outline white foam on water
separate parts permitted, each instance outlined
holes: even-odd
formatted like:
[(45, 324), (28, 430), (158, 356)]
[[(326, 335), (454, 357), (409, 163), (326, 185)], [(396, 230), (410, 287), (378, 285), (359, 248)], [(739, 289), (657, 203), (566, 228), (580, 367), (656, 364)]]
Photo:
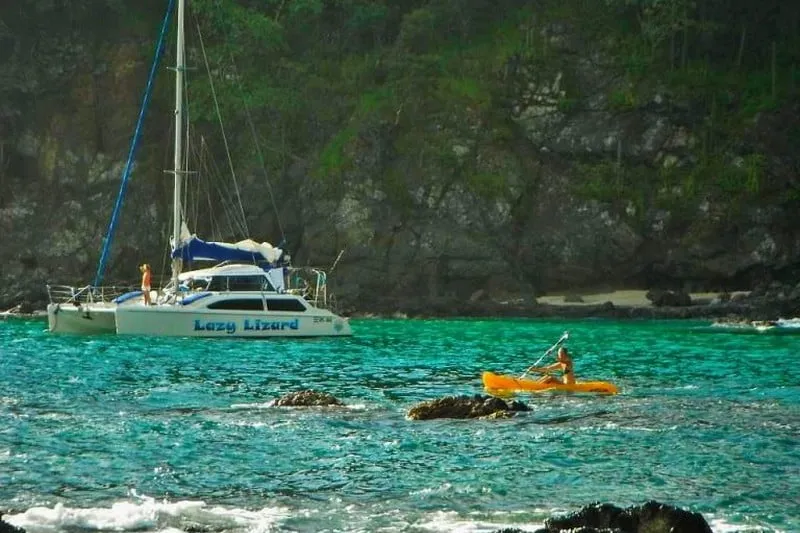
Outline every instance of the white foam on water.
[(16, 397), (2, 396), (0, 396), (0, 405), (17, 405), (20, 401), (20, 399)]
[(205, 525), (210, 524), (218, 525), (220, 529), (230, 529), (231, 527), (244, 528), (251, 533), (259, 533), (269, 531), (279, 522), (291, 516), (290, 510), (283, 508), (265, 508), (255, 511), (236, 508), (213, 507), (201, 510), (196, 517), (202, 519), (201, 523)]
[(265, 422), (256, 422), (250, 421), (236, 420), (229, 423), (236, 427), (247, 427), (256, 428), (267, 427), (271, 427), (272, 425)]
[(526, 522), (510, 521), (511, 515), (523, 513), (496, 513), (497, 520), (488, 520), (485, 514), (474, 518), (464, 517), (453, 511), (438, 511), (431, 514), (415, 525), (419, 528), (433, 532), (452, 533), (487, 533), (503, 529), (513, 528), (523, 531), (535, 531), (544, 527), (543, 522)]
[(800, 328), (800, 318), (795, 318), (787, 319), (779, 318), (777, 321), (778, 326), (784, 328)]
[(436, 487), (428, 487), (416, 490), (409, 492), (409, 494), (413, 496), (435, 494), (442, 494), (450, 492), (452, 488), (452, 484), (446, 482)]
[[(656, 433), (663, 433), (677, 430), (679, 426), (675, 425), (665, 427), (656, 427), (658, 428), (639, 426), (632, 426), (624, 425), (613, 422), (608, 422), (600, 426), (604, 429), (610, 429), (633, 432)], [(577, 428), (580, 430), (592, 431), (597, 429), (597, 427), (589, 426)]]
[(4, 520), (13, 525), (24, 529), (29, 533), (45, 533), (68, 530), (107, 531), (149, 531), (163, 533), (182, 532), (181, 525), (199, 525), (216, 529), (240, 528), (252, 533), (259, 533), (271, 530), (276, 524), (290, 515), (288, 509), (276, 507), (253, 511), (239, 508), (209, 507), (202, 501), (157, 501), (151, 498), (139, 496), (132, 490), (132, 496), (139, 501), (114, 502), (109, 508), (72, 508), (59, 503), (52, 507), (33, 507), (21, 513), (4, 515)]
[(786, 530), (776, 529), (763, 525), (757, 525), (753, 524), (747, 525), (732, 523), (721, 517), (709, 516), (703, 515), (714, 533), (744, 533), (748, 532), (759, 533), (789, 533)]
[(269, 402), (257, 403), (244, 403), (232, 404), (230, 407), (233, 409), (265, 409), (270, 408), (274, 406), (274, 400), (270, 400)]
[[(535, 531), (544, 527), (544, 522), (526, 521), (530, 515), (555, 516), (565, 513), (564, 509), (535, 509), (531, 511), (503, 512), (492, 513), (494, 516), (484, 514), (478, 515), (473, 519), (468, 516), (462, 516), (453, 511), (440, 511), (432, 513), (415, 525), (422, 529), (436, 532), (449, 533), (486, 533), (508, 528), (514, 528), (524, 531)], [(747, 525), (732, 523), (721, 517), (705, 516), (712, 531), (716, 533), (789, 533), (787, 530), (775, 529), (765, 525)], [(516, 519), (512, 516), (521, 514), (527, 515)]]
[[(294, 512), (282, 507), (268, 507), (257, 510), (217, 506), (208, 506), (205, 502), (188, 500), (171, 502), (140, 496), (131, 491), (132, 501), (115, 502), (108, 508), (73, 508), (60, 504), (51, 507), (33, 507), (22, 513), (4, 515), (5, 521), (30, 533), (50, 533), (74, 530), (97, 531), (179, 533), (194, 527), (219, 531), (235, 529), (251, 533), (267, 533), (274, 530), (281, 522), (292, 517), (312, 515), (316, 513), (308, 509)], [(465, 516), (454, 511), (437, 511), (429, 513), (410, 524), (394, 511), (380, 513), (383, 518), (392, 518), (392, 524), (382, 527), (384, 531), (402, 531), (411, 525), (425, 531), (448, 533), (487, 533), (501, 529), (512, 528), (533, 532), (543, 527), (543, 517), (562, 515), (566, 510), (537, 508), (525, 511), (500, 511), (492, 513), (471, 513)], [(767, 525), (734, 523), (722, 517), (707, 514), (706, 519), (714, 533), (790, 533)], [(369, 522), (359, 506), (350, 505), (344, 509), (352, 515), (348, 521), (352, 531), (364, 531), (359, 525), (366, 526)], [(446, 485), (439, 489), (450, 490)]]
[(60, 503), (51, 508), (45, 507), (33, 507), (20, 514), (5, 516), (5, 520), (11, 524), (31, 532), (60, 530), (69, 528), (93, 530), (118, 530), (116, 531), (155, 529), (157, 511), (156, 506), (149, 504), (138, 504), (126, 502), (116, 502), (109, 508), (88, 508), (84, 509), (67, 507)]
[[(267, 402), (255, 403), (243, 403), (231, 404), (229, 408), (236, 410), (261, 410), (274, 408), (276, 400), (273, 399)], [(343, 408), (348, 410), (361, 411), (367, 410), (368, 406), (364, 403), (357, 404), (351, 404), (340, 406), (330, 406), (335, 407)], [(295, 406), (288, 406), (282, 408), (292, 408)], [(306, 408), (302, 406), (297, 406), (297, 408)]]

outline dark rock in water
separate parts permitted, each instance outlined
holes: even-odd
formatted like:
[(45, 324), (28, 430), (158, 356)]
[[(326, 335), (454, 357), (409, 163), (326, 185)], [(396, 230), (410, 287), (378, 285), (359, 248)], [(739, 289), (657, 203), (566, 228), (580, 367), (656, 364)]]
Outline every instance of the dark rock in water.
[(514, 413), (510, 411), (500, 410), (492, 413), (488, 415), (480, 417), (480, 418), (485, 419), (505, 419), (512, 418), (514, 415)]
[(2, 514), (0, 514), (0, 533), (26, 533), (24, 529), (16, 527), (2, 520)]
[(582, 533), (604, 532), (623, 533), (712, 533), (711, 528), (701, 514), (688, 511), (669, 505), (651, 501), (639, 506), (633, 506), (623, 509), (610, 504), (597, 503), (586, 506), (579, 511), (561, 518), (552, 518), (545, 520), (545, 527), (535, 533), (557, 533), (561, 532)]
[(513, 411), (524, 411), (531, 410), (524, 404), (517, 401), (508, 402), (500, 398), (479, 395), (471, 396), (450, 396), (420, 403), (409, 410), (408, 417), (413, 420), (426, 420), (438, 418), (481, 418), (485, 417), (500, 418), (511, 416)]
[(751, 325), (751, 320), (737, 316), (725, 316), (714, 320), (714, 324), (720, 325), (741, 326), (747, 326)]
[(182, 524), (181, 529), (183, 531), (186, 533), (207, 533), (220, 530), (217, 527), (216, 529), (211, 526), (196, 524)]
[(635, 523), (632, 517), (624, 510), (611, 504), (600, 504), (599, 503), (583, 507), (580, 511), (562, 518), (551, 519), (545, 520), (545, 531), (555, 531), (568, 530), (579, 527), (586, 527), (612, 529), (624, 531), (636, 531)]
[(638, 531), (646, 531), (656, 533), (662, 532), (667, 533), (712, 533), (710, 526), (701, 514), (688, 511), (672, 506), (653, 501), (649, 501), (638, 508), (638, 520), (639, 524)]
[(295, 407), (300, 406), (340, 406), (344, 404), (331, 394), (312, 390), (307, 390), (289, 393), (276, 400), (274, 404), (276, 406), (286, 407), (291, 406)]

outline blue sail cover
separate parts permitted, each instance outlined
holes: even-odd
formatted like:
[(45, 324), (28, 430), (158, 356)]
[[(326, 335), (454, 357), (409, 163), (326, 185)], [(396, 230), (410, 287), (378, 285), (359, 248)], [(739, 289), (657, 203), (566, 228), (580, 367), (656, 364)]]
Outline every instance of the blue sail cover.
[(206, 242), (193, 235), (188, 239), (184, 241), (171, 253), (172, 259), (179, 258), (186, 262), (201, 260), (212, 261), (242, 261), (252, 263), (265, 263), (276, 267), (284, 252), (279, 248), (274, 247), (267, 243), (260, 243), (250, 240), (241, 241), (237, 243)]

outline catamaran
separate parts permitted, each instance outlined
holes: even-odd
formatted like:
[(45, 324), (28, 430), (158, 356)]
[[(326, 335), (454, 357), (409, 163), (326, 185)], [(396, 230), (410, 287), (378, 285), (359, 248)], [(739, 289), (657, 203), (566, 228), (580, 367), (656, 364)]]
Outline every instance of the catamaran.
[[(49, 330), (54, 333), (95, 334), (99, 333), (199, 337), (307, 337), (352, 335), (349, 320), (331, 311), (332, 300), (327, 291), (327, 273), (322, 269), (307, 267), (292, 267), (285, 251), (268, 243), (246, 239), (235, 243), (207, 242), (189, 233), (182, 215), (183, 163), (184, 103), (183, 92), (185, 64), (184, 20), (185, 0), (177, 0), (177, 48), (175, 72), (175, 127), (173, 173), (173, 221), (171, 245), (171, 280), (162, 290), (150, 292), (153, 305), (145, 305), (142, 290), (124, 290), (100, 285), (125, 188), (130, 172), (143, 116), (141, 112), (106, 239), (94, 283), (85, 287), (47, 286), (51, 301), (47, 308)], [(170, 0), (142, 108), (146, 108), (172, 5)], [(184, 271), (183, 266), (201, 261), (217, 262), (213, 267)]]

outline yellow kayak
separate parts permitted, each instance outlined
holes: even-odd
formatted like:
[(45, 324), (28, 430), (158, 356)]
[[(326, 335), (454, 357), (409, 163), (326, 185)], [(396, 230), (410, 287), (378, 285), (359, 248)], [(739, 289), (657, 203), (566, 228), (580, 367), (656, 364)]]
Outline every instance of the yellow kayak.
[(616, 394), (619, 390), (614, 384), (602, 381), (577, 382), (573, 384), (553, 383), (542, 383), (535, 379), (527, 379), (493, 373), (486, 371), (482, 376), (484, 387), (487, 392), (501, 395), (519, 392), (535, 392), (556, 391), (611, 394)]

